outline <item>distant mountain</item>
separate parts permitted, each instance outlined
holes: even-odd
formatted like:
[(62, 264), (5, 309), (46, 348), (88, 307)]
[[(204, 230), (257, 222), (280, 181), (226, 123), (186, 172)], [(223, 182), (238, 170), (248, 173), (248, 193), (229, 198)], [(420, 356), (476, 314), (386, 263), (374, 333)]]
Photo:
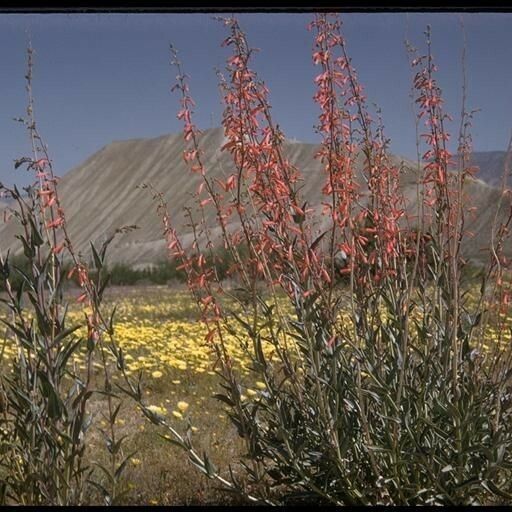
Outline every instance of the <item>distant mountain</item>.
[(494, 187), (501, 187), (502, 177), (504, 170), (505, 159), (506, 155), (506, 151), (488, 151), (484, 152), (473, 152), (471, 161), (472, 165), (479, 167), (479, 171), (475, 177)]
[[(114, 142), (94, 154), (82, 164), (74, 168), (61, 179), (59, 189), (71, 236), (77, 249), (89, 253), (89, 241), (100, 243), (118, 227), (135, 224), (139, 229), (118, 237), (111, 246), (110, 261), (125, 262), (132, 265), (145, 266), (165, 258), (166, 250), (160, 221), (149, 191), (137, 187), (143, 183), (150, 183), (165, 195), (172, 221), (184, 237), (185, 245), (192, 242), (191, 231), (183, 210), (184, 204), (192, 204), (191, 198), (200, 181), (201, 177), (190, 172), (183, 159), (184, 144), (182, 134)], [(478, 207), (475, 216), (466, 223), (475, 235), (463, 248), (466, 256), (480, 262), (489, 243), (494, 211), (500, 195), (498, 190), (478, 180), (471, 180), (467, 187), (471, 205)], [(286, 142), (284, 150), (291, 163), (299, 168), (303, 177), (302, 195), (310, 205), (319, 207), (323, 198), (321, 190), (325, 180), (325, 174), (315, 156), (319, 146), (313, 144)], [(204, 131), (200, 138), (200, 144), (204, 152), (203, 163), (212, 177), (226, 177), (233, 171), (229, 153), (219, 151), (224, 142), (223, 130), (218, 128)], [(395, 158), (395, 162), (404, 166), (402, 185), (411, 211), (415, 210), (417, 174), (412, 163)], [(15, 235), (20, 228), (10, 220), (7, 224), (0, 224), (0, 245), (2, 250), (17, 245)], [(212, 227), (216, 224), (214, 211), (209, 211), (207, 221)]]
[[(4, 209), (8, 206), (8, 204), (6, 200), (0, 199), (0, 222), (2, 222)], [(1, 226), (0, 228), (0, 233), (1, 231)]]

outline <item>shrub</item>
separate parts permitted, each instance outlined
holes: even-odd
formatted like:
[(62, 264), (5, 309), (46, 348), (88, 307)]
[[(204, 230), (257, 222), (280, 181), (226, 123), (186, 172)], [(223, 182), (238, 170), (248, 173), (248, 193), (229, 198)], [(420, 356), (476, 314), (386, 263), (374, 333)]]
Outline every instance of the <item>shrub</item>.
[[(12, 214), (21, 227), (20, 244), (24, 253), (16, 258), (0, 253), (0, 280), (4, 293), (0, 300), (7, 308), (8, 316), (0, 320), (7, 327), (0, 356), (4, 359), (6, 343), (14, 343), (16, 355), (13, 361), (2, 360), (3, 366), (0, 378), (0, 504), (45, 505), (78, 505), (82, 503), (89, 483), (101, 489), (107, 503), (114, 503), (122, 493), (118, 483), (127, 459), (122, 460), (120, 451), (123, 439), (116, 439), (114, 424), (119, 408), (112, 390), (103, 341), (104, 335), (113, 335), (112, 316), (101, 310), (102, 297), (109, 279), (103, 270), (108, 241), (98, 252), (91, 244), (95, 265), (94, 276), (76, 255), (67, 230), (66, 218), (59, 199), (57, 180), (45, 145), (39, 133), (34, 116), (32, 89), (33, 50), (29, 46), (27, 82), (28, 100), (27, 117), (19, 119), (27, 129), (32, 143), (33, 155), (16, 160), (15, 167), (25, 166), (34, 173), (34, 183), (22, 193), (15, 187), (7, 188), (0, 184), (0, 190), (13, 200)], [(92, 417), (88, 409), (90, 398), (98, 388), (98, 382), (93, 383), (93, 364), (100, 360), (104, 376), (103, 395), (107, 397), (106, 417), (110, 429), (103, 432), (109, 452), (109, 469), (97, 464), (108, 479), (108, 485), (95, 480), (93, 469), (85, 464), (84, 453)], [(77, 301), (85, 304), (83, 324), (69, 325), (67, 314), (68, 305), (64, 299), (65, 282), (75, 274), (81, 290)], [(85, 372), (81, 374), (73, 368), (74, 355), (81, 355), (85, 365)], [(79, 327), (85, 327), (86, 336), (77, 336)]]
[[(158, 285), (165, 285), (175, 281), (181, 282), (185, 282), (187, 278), (186, 273), (183, 269), (179, 269), (179, 263), (175, 260), (167, 260), (158, 262), (154, 265), (141, 269), (125, 263), (116, 263), (104, 269), (110, 276), (109, 284), (122, 286), (127, 285), (134, 285), (141, 282), (146, 282)], [(209, 265), (214, 266), (219, 279), (223, 280), (230, 277), (230, 269), (233, 263), (228, 252), (223, 249), (217, 249), (211, 254), (204, 254), (205, 259)], [(90, 274), (94, 277), (94, 272)]]
[[(210, 177), (204, 163), (187, 80), (173, 48), (181, 106), (178, 116), (184, 123), (185, 159), (203, 179), (196, 198), (200, 209), (213, 208), (244, 297), (233, 310), (223, 298), (232, 295), (204, 255), (212, 252), (208, 227), (199, 222), (196, 231), (207, 234), (190, 249), (184, 248), (158, 191), (154, 194), (172, 258), (179, 261), (208, 330), (207, 338), (224, 383), (218, 397), (227, 406), (232, 423), (245, 442), (246, 455), (230, 468), (230, 479), (222, 478), (208, 457), (198, 455), (190, 438), (144, 407), (140, 387), (128, 381), (128, 393), (140, 403), (149, 419), (168, 428), (172, 442), (187, 450), (194, 465), (227, 488), (258, 501), (277, 504), (312, 502), (342, 505), (397, 504), (485, 504), (512, 499), (511, 448), (510, 352), (498, 343), (507, 338), (501, 314), (507, 309), (511, 278), (502, 251), (512, 213), (505, 194), (498, 207), (489, 256), (475, 304), (468, 299), (473, 290), (463, 278), (465, 264), (461, 256), (467, 200), (464, 189), (470, 170), (470, 115), (464, 106), (457, 156), (448, 152), (446, 122), (427, 30), (427, 54), (411, 53), (418, 120), (426, 121), (425, 153), (416, 171), (420, 198), (416, 219), (407, 212), (399, 181), (404, 171), (391, 164), (381, 119), (373, 120), (335, 15), (318, 14), (309, 28), (315, 33), (313, 59), (319, 69), (315, 98), (320, 110), (318, 130), (323, 139), (317, 156), (325, 168), (323, 221), (328, 227), (320, 232), (318, 218), (301, 197), (301, 173), (288, 162), (283, 147), (284, 135), (272, 118), (267, 89), (250, 67), (253, 51), (235, 18), (222, 20), (230, 33), (223, 44), (232, 49), (224, 76), (218, 73), (224, 104), (223, 126), (227, 141), (222, 150), (232, 156), (232, 171), (222, 183)], [(237, 335), (242, 349), (252, 359), (252, 380), (260, 381), (262, 389), (255, 400), (245, 400), (245, 387), (223, 340), (226, 332)], [(490, 322), (500, 331), (496, 340), (488, 339)], [(266, 356), (262, 346), (273, 347), (273, 357)], [(234, 232), (226, 227), (234, 221), (241, 227)], [(238, 249), (243, 242), (247, 252), (242, 255)], [(362, 170), (354, 163), (360, 155)]]

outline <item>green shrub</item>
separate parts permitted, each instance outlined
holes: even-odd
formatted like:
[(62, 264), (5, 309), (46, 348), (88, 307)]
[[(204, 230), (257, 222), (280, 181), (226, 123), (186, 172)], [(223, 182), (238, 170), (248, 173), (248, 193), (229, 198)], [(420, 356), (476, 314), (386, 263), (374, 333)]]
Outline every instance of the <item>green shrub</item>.
[[(512, 501), (512, 367), (509, 338), (503, 316), (509, 313), (511, 277), (502, 247), (512, 220), (512, 207), (499, 201), (488, 264), (478, 277), (482, 284), (475, 289), (461, 257), (461, 243), (465, 238), (465, 181), (469, 174), (470, 116), (463, 108), (456, 172), (451, 172), (452, 157), (446, 145), (445, 119), (427, 31), (427, 55), (413, 55), (414, 91), (419, 120), (426, 121), (424, 164), (416, 169), (420, 199), (415, 217), (406, 215), (406, 200), (400, 187), (400, 170), (390, 161), (382, 125), (372, 120), (357, 75), (349, 59), (337, 16), (320, 14), (312, 22), (315, 38), (314, 62), (320, 67), (315, 98), (320, 108), (318, 131), (323, 139), (317, 155), (326, 170), (322, 224), (301, 196), (301, 172), (289, 164), (283, 149), (284, 136), (272, 119), (267, 89), (249, 67), (252, 51), (235, 18), (223, 20), (230, 33), (223, 45), (233, 48), (221, 86), (225, 107), (223, 121), (226, 142), (222, 149), (233, 157), (231, 173), (223, 181), (210, 179), (193, 122), (188, 82), (174, 51), (177, 79), (186, 145), (183, 157), (202, 178), (203, 195), (198, 195), (198, 208), (213, 208), (240, 288), (235, 295), (223, 284), (198, 237), (192, 249), (185, 248), (171, 223), (161, 194), (155, 194), (171, 256), (179, 260), (208, 332), (206, 340), (217, 357), (216, 366), (223, 380), (219, 398), (226, 406), (231, 421), (244, 442), (246, 453), (230, 469), (229, 479), (221, 476), (207, 455), (200, 456), (187, 432), (180, 434), (164, 419), (144, 409), (142, 390), (127, 378), (129, 394), (140, 403), (150, 420), (169, 429), (170, 441), (187, 451), (192, 462), (209, 477), (217, 479), (226, 488), (261, 503), (282, 504), (299, 503), (349, 505), (459, 505), (504, 503)], [(256, 399), (246, 400), (246, 379), (233, 365), (226, 334), (239, 340), (239, 350), (252, 360), (250, 382), (259, 381), (262, 388)], [(241, 227), (234, 233), (227, 230), (227, 219)], [(415, 220), (420, 237), (407, 236)], [(203, 222), (193, 232), (212, 233)], [(362, 169), (355, 168), (356, 154), (362, 155)], [(227, 294), (238, 303), (234, 309), (224, 298)], [(491, 340), (489, 326), (499, 332)]]

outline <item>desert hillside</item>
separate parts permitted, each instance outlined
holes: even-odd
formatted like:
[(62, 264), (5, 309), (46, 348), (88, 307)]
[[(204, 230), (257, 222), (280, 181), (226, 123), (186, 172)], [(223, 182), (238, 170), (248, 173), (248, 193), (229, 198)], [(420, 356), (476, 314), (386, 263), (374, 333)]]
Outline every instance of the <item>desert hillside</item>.
[[(94, 154), (84, 162), (63, 176), (60, 182), (60, 192), (67, 218), (71, 237), (79, 250), (88, 251), (89, 241), (100, 242), (117, 228), (126, 225), (136, 225), (140, 228), (119, 237), (112, 246), (109, 260), (140, 266), (145, 266), (165, 258), (165, 245), (162, 239), (160, 222), (155, 213), (155, 206), (148, 190), (138, 188), (143, 183), (150, 183), (158, 190), (165, 194), (171, 217), (188, 244), (190, 238), (183, 210), (184, 205), (191, 204), (191, 196), (196, 189), (200, 178), (189, 171), (182, 157), (184, 146), (182, 135), (178, 134), (151, 139), (141, 139), (113, 142)], [(465, 255), (472, 259), (481, 261), (483, 253), (482, 249), (488, 244), (495, 207), (499, 198), (499, 191), (479, 180), (475, 180), (470, 183), (468, 190), (472, 205), (478, 208), (474, 218), (468, 221), (469, 228), (476, 236), (464, 246)], [(318, 147), (312, 144), (288, 142), (285, 147), (287, 155), (293, 164), (301, 170), (304, 180), (303, 194), (310, 205), (319, 205), (321, 201), (321, 190), (325, 176), (319, 164), (314, 157)], [(221, 128), (204, 131), (199, 142), (205, 152), (204, 161), (212, 176), (227, 176), (230, 172), (231, 161), (229, 154), (219, 152), (224, 140)], [(416, 206), (416, 174), (412, 169), (403, 173), (403, 185), (411, 210)], [(15, 245), (16, 224), (11, 221), (0, 226), (0, 239), (4, 250)], [(414, 164), (396, 159), (405, 167), (411, 169)], [(213, 214), (209, 220), (213, 226), (215, 222)]]
[(485, 151), (483, 152), (474, 152), (472, 156), (472, 164), (479, 167), (478, 178), (492, 186), (499, 187), (501, 186), (504, 169), (506, 155), (506, 151)]

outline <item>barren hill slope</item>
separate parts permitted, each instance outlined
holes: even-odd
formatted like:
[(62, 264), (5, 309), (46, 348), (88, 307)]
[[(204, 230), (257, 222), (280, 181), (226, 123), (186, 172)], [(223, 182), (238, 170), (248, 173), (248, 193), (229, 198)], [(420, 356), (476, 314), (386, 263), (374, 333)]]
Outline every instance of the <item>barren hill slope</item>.
[(498, 187), (501, 185), (505, 162), (506, 155), (506, 151), (486, 151), (484, 152), (475, 152), (472, 154), (471, 163), (479, 168), (478, 177), (483, 181), (492, 186)]
[[(191, 201), (191, 196), (197, 188), (200, 178), (189, 171), (182, 157), (184, 146), (182, 135), (178, 134), (151, 139), (138, 139), (111, 143), (93, 155), (82, 164), (72, 170), (61, 179), (59, 189), (68, 222), (70, 234), (77, 249), (88, 252), (89, 241), (100, 242), (120, 226), (136, 224), (139, 229), (118, 237), (111, 247), (109, 261), (120, 261), (139, 266), (145, 266), (165, 258), (166, 252), (161, 233), (161, 224), (155, 213), (155, 207), (149, 191), (138, 188), (142, 183), (150, 183), (165, 195), (173, 222), (182, 234), (190, 233), (182, 207)], [(472, 205), (477, 207), (478, 212), (474, 220), (468, 221), (469, 228), (476, 233), (475, 239), (465, 245), (465, 254), (474, 259), (482, 259), (482, 248), (488, 244), (495, 206), (499, 198), (499, 191), (478, 180), (473, 180), (468, 188)], [(301, 170), (304, 180), (303, 194), (310, 205), (319, 205), (322, 199), (321, 190), (326, 176), (314, 156), (318, 148), (315, 144), (288, 143), (284, 146), (289, 160)], [(200, 139), (200, 144), (205, 153), (203, 161), (211, 176), (228, 176), (231, 172), (231, 162), (229, 154), (219, 152), (224, 140), (222, 128), (205, 130)], [(16, 223), (0, 224), (0, 242), (2, 250), (15, 246)], [(404, 174), (403, 187), (413, 209), (416, 201), (415, 173), (411, 171)], [(212, 214), (211, 225), (216, 224)]]

